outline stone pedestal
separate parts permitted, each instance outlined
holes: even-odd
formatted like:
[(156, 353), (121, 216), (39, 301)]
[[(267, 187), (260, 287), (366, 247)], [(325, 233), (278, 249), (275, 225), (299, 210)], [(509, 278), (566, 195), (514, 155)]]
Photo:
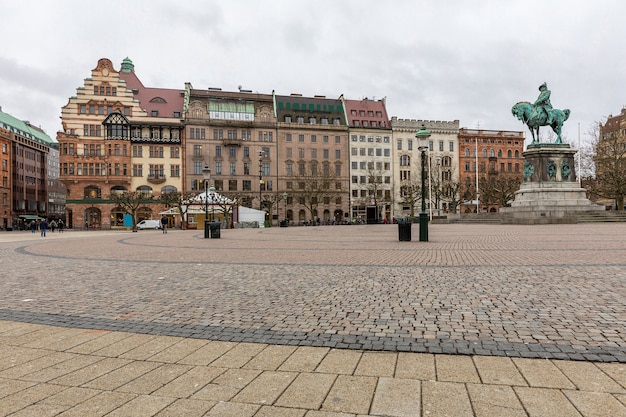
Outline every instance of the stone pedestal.
[(566, 223), (576, 223), (578, 215), (595, 211), (603, 211), (605, 207), (595, 204), (586, 198), (586, 190), (580, 187), (576, 180), (574, 155), (577, 151), (573, 149), (567, 144), (531, 144), (523, 154), (525, 159), (523, 173), (524, 180), (510, 207), (500, 209), (504, 223), (531, 224)]

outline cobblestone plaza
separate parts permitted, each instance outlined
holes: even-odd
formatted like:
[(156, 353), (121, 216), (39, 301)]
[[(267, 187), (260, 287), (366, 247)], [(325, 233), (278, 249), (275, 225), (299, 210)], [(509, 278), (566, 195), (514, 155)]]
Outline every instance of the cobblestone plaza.
[[(22, 412), (49, 404), (44, 400), (68, 387), (53, 380), (79, 370), (58, 371), (58, 363), (29, 373), (24, 367), (48, 348), (57, 355), (87, 354), (99, 360), (137, 360), (152, 370), (163, 365), (157, 358), (179, 345), (178, 358), (165, 364), (212, 369), (216, 373), (193, 393), (172, 396), (155, 394), (170, 382), (145, 390), (104, 389), (93, 385), (103, 374), (68, 386), (89, 391), (93, 396), (129, 394), (115, 409), (81, 415), (124, 415), (133, 404), (162, 404), (140, 415), (188, 415), (172, 412), (185, 401), (199, 406), (197, 415), (277, 416), (412, 415), (626, 415), (626, 268), (626, 224), (594, 224), (522, 226), (439, 224), (430, 225), (430, 242), (399, 242), (397, 225), (299, 227), (223, 230), (220, 239), (203, 239), (202, 231), (80, 232), (50, 233), (44, 238), (26, 231), (0, 234), (2, 277), (0, 285), (0, 351), (23, 350), (28, 360), (0, 363), (0, 409)], [(243, 372), (264, 353), (276, 365), (253, 377), (230, 396), (198, 395), (228, 373), (216, 364), (240, 349), (248, 350), (239, 366), (223, 368)], [(298, 378), (326, 378), (317, 403), (299, 406), (282, 398), (297, 387)], [(281, 375), (291, 378), (272, 401), (241, 398), (268, 371), (266, 384), (275, 384)], [(43, 384), (60, 390), (20, 406), (4, 408), (17, 393)], [(504, 389), (503, 408), (481, 408), (480, 397), (495, 389)], [(541, 414), (535, 398), (553, 399), (571, 414)], [(441, 407), (457, 395), (459, 413), (448, 414)], [(584, 388), (585, 379), (608, 381), (606, 389)], [(84, 403), (76, 401), (52, 415), (69, 415)], [(30, 378), (50, 367), (57, 369), (54, 378)], [(300, 354), (309, 365), (292, 369), (287, 365)], [(366, 393), (363, 400), (351, 397), (349, 386)], [(174, 381), (196, 368), (181, 368)], [(534, 364), (549, 367), (549, 371), (532, 371)], [(7, 391), (1, 388), (18, 383), (25, 386)], [(509, 382), (498, 370), (520, 379)], [(607, 406), (612, 414), (597, 414)], [(556, 375), (563, 380), (551, 386)], [(54, 349), (63, 340), (63, 349)]]

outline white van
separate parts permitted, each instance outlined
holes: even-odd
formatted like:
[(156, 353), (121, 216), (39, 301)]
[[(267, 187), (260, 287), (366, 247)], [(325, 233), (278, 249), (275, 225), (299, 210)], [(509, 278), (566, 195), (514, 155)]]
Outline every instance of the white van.
[(143, 220), (137, 224), (137, 229), (141, 230), (146, 229), (161, 229), (161, 224), (160, 220)]

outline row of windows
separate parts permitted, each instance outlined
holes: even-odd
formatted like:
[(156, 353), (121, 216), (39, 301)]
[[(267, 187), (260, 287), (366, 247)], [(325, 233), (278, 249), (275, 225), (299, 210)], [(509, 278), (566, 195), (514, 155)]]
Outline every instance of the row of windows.
[(389, 143), (390, 141), (390, 137), (388, 136), (378, 136), (368, 135), (367, 137), (364, 135), (352, 135), (351, 137), (351, 141), (354, 142), (365, 142), (367, 138), (367, 142), (374, 143), (372, 142), (381, 143)]
[(351, 156), (375, 156), (379, 157), (383, 156), (386, 157), (390, 157), (392, 151), (388, 148), (380, 149), (382, 148), (360, 148), (353, 147), (351, 150)]
[[(298, 171), (298, 175), (302, 176), (309, 175), (315, 176), (321, 174), (325, 176), (331, 175), (331, 171), (330, 164), (326, 163), (322, 164), (322, 170), (320, 171), (317, 163), (310, 163), (309, 165), (310, 169), (307, 173), (306, 164), (307, 163), (301, 162), (297, 164)], [(286, 175), (290, 176), (294, 175), (294, 163), (286, 163)], [(336, 162), (334, 175), (339, 176), (341, 175), (341, 164)]]
[(382, 111), (377, 111), (375, 112), (371, 110), (368, 110), (366, 114), (366, 110), (359, 110), (357, 115), (357, 110), (352, 108), (351, 112), (352, 117), (353, 116), (357, 116), (364, 117), (367, 115), (369, 117), (374, 117), (374, 113), (377, 117), (383, 117)]
[[(293, 138), (291, 133), (287, 133), (285, 136), (285, 141), (288, 142), (292, 142)], [(317, 141), (317, 135), (312, 134), (314, 135), (310, 135), (309, 140), (310, 138), (310, 143), (316, 143)], [(303, 134), (299, 134), (298, 137), (298, 142), (303, 143), (305, 142), (305, 135)], [(322, 142), (325, 143), (329, 143), (329, 136), (327, 135), (323, 135), (322, 138)], [(335, 136), (335, 143), (340, 145), (341, 141), (341, 136)]]
[[(311, 159), (318, 159), (318, 149), (309, 149), (310, 153)], [(329, 159), (330, 151), (329, 149), (323, 149), (321, 154), (323, 159)], [(298, 148), (298, 158), (303, 159), (305, 158), (305, 148)], [(293, 152), (293, 148), (286, 148), (286, 158), (294, 158)], [(341, 150), (337, 149), (335, 151), (335, 159), (341, 159)]]
[(102, 85), (99, 86), (95, 85), (94, 88), (94, 95), (109, 96), (116, 96), (117, 94), (117, 87), (114, 87)]
[[(445, 141), (438, 141), (438, 151), (443, 152), (445, 148)], [(454, 152), (455, 145), (453, 141), (448, 141), (448, 152)], [(407, 150), (413, 150), (414, 148), (413, 146), (414, 144), (412, 139), (407, 139)], [(403, 150), (403, 140), (398, 138), (397, 143), (397, 150)], [(429, 140), (429, 151), (434, 151), (434, 142)]]
[(379, 121), (357, 120), (353, 120), (352, 123), (353, 127), (364, 127), (383, 128), (387, 128), (387, 124), (386, 121)]
[[(327, 116), (322, 116), (319, 120), (319, 124), (324, 125), (329, 125), (329, 120)], [(308, 124), (318, 124), (318, 118), (314, 116), (308, 116)], [(296, 123), (301, 124), (305, 124), (305, 117), (299, 114), (296, 118)], [(284, 123), (292, 123), (292, 115), (284, 115)], [(333, 118), (332, 124), (338, 126), (341, 124), (340, 118)]]
[(369, 184), (367, 183), (374, 184), (391, 184), (391, 176), (352, 176), (350, 181), (354, 184)]
[(122, 107), (124, 108), (108, 106), (100, 105), (97, 106), (94, 104), (88, 106), (85, 104), (81, 104), (79, 107), (79, 114), (100, 115), (108, 115), (116, 111), (122, 113), (126, 116), (130, 116), (131, 110), (129, 107)]
[[(127, 164), (121, 164), (117, 163), (113, 164), (101, 163), (63, 163), (61, 168), (63, 175), (92, 176), (122, 175), (124, 176), (128, 175)], [(163, 177), (165, 172), (164, 165), (149, 164), (149, 176), (158, 178)], [(132, 164), (132, 176), (137, 177), (143, 177), (143, 165), (139, 164)], [(170, 165), (170, 177), (180, 177), (181, 172), (180, 165)]]
[(353, 160), (351, 164), (351, 169), (354, 170), (360, 169), (361, 170), (366, 170), (366, 169), (371, 171), (375, 169), (379, 171), (385, 170), (386, 171), (390, 170), (391, 164), (388, 162), (378, 162), (368, 161), (370, 162), (362, 161), (358, 162)]
[[(61, 149), (61, 154), (66, 155), (74, 155), (76, 154), (86, 156), (101, 156), (104, 145), (98, 144), (90, 144), (76, 145), (72, 143), (63, 143)], [(143, 157), (144, 152), (143, 151), (144, 147), (148, 147), (149, 155), (150, 158), (164, 158), (166, 147), (158, 145), (152, 145), (148, 146), (140, 145), (132, 145), (132, 157)], [(112, 144), (106, 145), (107, 155), (122, 156), (128, 156), (128, 145)], [(180, 158), (180, 147), (176, 146), (169, 147), (169, 158)], [(82, 154), (80, 148), (82, 145)], [(75, 149), (77, 146), (79, 149)]]
[[(373, 199), (372, 190), (364, 189), (352, 189), (352, 197), (357, 198), (368, 198)], [(391, 199), (391, 190), (384, 190), (380, 189), (375, 192), (377, 198), (380, 199), (384, 198), (385, 200), (390, 201)]]
[[(232, 179), (230, 180), (211, 180), (212, 184), (217, 191), (252, 191), (252, 180), (241, 180), (241, 188), (239, 188), (239, 180)], [(203, 180), (196, 179), (192, 179), (191, 183), (191, 187), (192, 191), (199, 191), (204, 190), (204, 185)], [(261, 191), (273, 191), (274, 189), (272, 180), (264, 180), (261, 184)], [(227, 184), (227, 188), (224, 188), (225, 183)]]
[[(482, 157), (495, 157), (496, 153), (494, 149), (486, 150), (488, 149), (482, 149)], [(507, 158), (513, 158), (511, 157), (519, 158), (519, 150), (515, 150), (514, 153), (509, 149), (507, 152)], [(464, 154), (466, 158), (470, 156), (470, 148), (466, 148)], [(502, 158), (503, 154), (502, 150), (497, 150), (497, 158)], [(476, 157), (476, 150), (475, 148), (471, 150), (472, 155), (471, 156)]]
[[(520, 168), (520, 164), (518, 163), (513, 164), (509, 162), (505, 166), (505, 163), (500, 163), (500, 172), (515, 172), (518, 173)], [(465, 162), (464, 167), (466, 172), (470, 171), (475, 172), (476, 170), (476, 162), (469, 163), (471, 162)], [(493, 162), (489, 164), (489, 171), (495, 171), (497, 165)], [(485, 162), (480, 162), (480, 172), (484, 172), (486, 168)], [(471, 166), (471, 171), (470, 169)], [(505, 170), (506, 167), (506, 171)]]

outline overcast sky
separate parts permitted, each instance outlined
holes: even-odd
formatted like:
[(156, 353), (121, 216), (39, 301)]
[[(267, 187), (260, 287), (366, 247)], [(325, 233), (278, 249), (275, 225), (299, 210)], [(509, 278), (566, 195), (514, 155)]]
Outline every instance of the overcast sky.
[(196, 88), (218, 87), (235, 92), (238, 86), (261, 93), (323, 95), (330, 97), (386, 99), (389, 117), (434, 120), (460, 120), (460, 127), (523, 131), (530, 136), (524, 125), (511, 115), (511, 106), (519, 101), (535, 101), (540, 83), (547, 82), (554, 108), (569, 108), (572, 114), (564, 127), (564, 141), (577, 145), (579, 127), (583, 142), (594, 123), (619, 113), (626, 102), (626, 3), (622, 0), (506, 0), (386, 0), (318, 0), (311, 2), (292, 0), (188, 0), (184, 1), (146, 0), (93, 2), (81, 0), (0, 0), (2, 51), (0, 55), (0, 105), (4, 112), (42, 127), (53, 139), (60, 128), (60, 111), (102, 57), (110, 59), (118, 70), (125, 56), (133, 61), (136, 73), (146, 87), (183, 88), (186, 81)]

